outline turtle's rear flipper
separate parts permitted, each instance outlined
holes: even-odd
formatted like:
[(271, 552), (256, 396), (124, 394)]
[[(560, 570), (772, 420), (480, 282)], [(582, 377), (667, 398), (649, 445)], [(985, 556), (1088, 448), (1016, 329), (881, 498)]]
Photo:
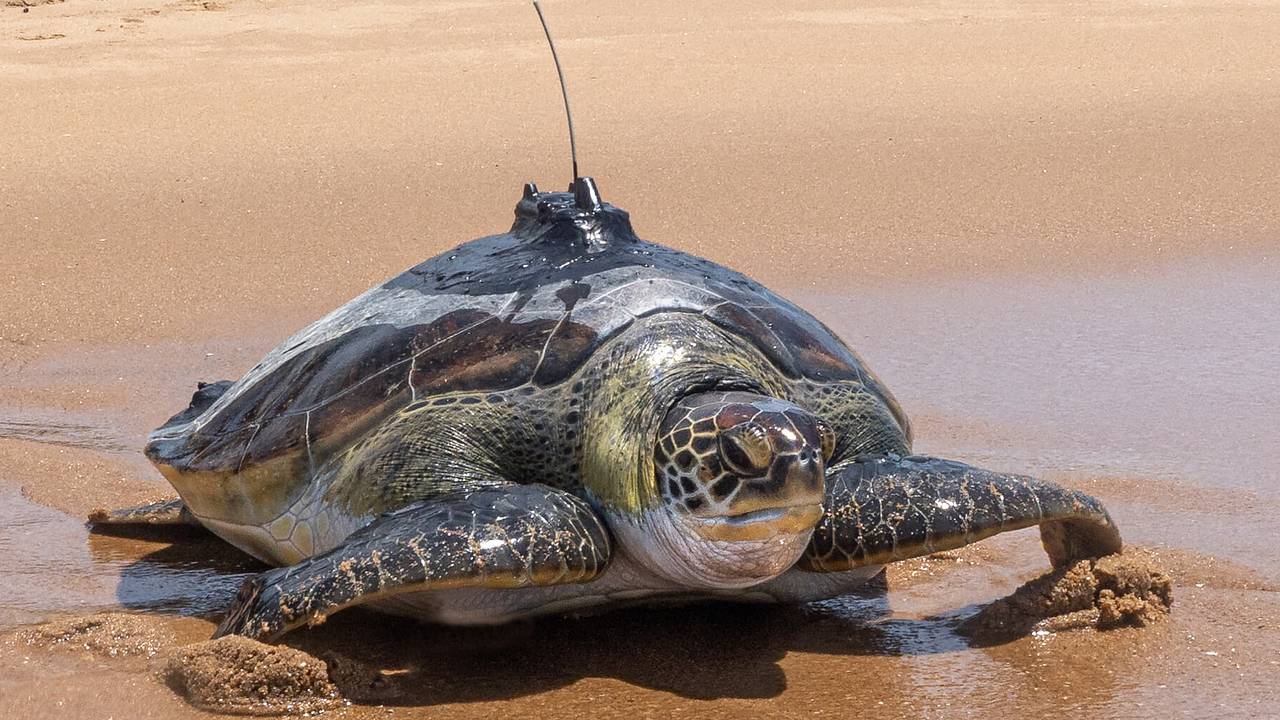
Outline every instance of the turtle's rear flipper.
[(113, 510), (99, 509), (92, 511), (88, 517), (88, 521), (93, 527), (106, 526), (188, 526), (201, 527), (200, 523), (187, 508), (180, 498), (133, 507)]
[(238, 634), (269, 641), (303, 624), (317, 624), (336, 611), (392, 594), (464, 587), (513, 588), (592, 581), (606, 566), (610, 553), (608, 531), (592, 509), (578, 497), (543, 485), (515, 485), (447, 495), (420, 502), (387, 514), (350, 536), (342, 546), (293, 566), (267, 571), (245, 582), (229, 614), (214, 635)]
[(897, 561), (963, 546), (999, 533), (1039, 525), (1043, 544), (1055, 568), (1083, 559), (1121, 551), (1120, 534), (1102, 504), (1089, 495), (1030, 477), (997, 473), (952, 461), (920, 456), (861, 458), (828, 471), (824, 512), (801, 564), (805, 569), (828, 572)]

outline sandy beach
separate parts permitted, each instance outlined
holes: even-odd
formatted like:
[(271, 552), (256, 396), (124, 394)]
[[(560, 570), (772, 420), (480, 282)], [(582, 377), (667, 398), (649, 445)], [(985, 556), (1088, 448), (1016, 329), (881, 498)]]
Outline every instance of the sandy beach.
[[(607, 200), (629, 211), (638, 234), (742, 270), (807, 308), (848, 341), (893, 390), (916, 425), (916, 449), (1054, 480), (1101, 497), (1131, 544), (1154, 554), (1174, 576), (1176, 605), (1167, 622), (1145, 629), (1055, 634), (977, 648), (954, 633), (955, 622), (1048, 568), (1034, 533), (1007, 534), (960, 551), (891, 568), (888, 599), (783, 609), (700, 607), (692, 611), (642, 610), (481, 630), (428, 627), (354, 611), (288, 641), (310, 651), (337, 650), (400, 676), (410, 693), (356, 702), (325, 717), (471, 718), (492, 716), (789, 717), (1275, 717), (1280, 707), (1280, 177), (1280, 2), (934, 3), (626, 3), (547, 0), (574, 105), (583, 173), (594, 176)], [(87, 534), (85, 513), (172, 495), (140, 452), (147, 432), (185, 405), (196, 381), (238, 377), (280, 340), (370, 286), (462, 241), (507, 229), (523, 181), (554, 189), (571, 179), (557, 78), (533, 11), (525, 2), (356, 3), (232, 0), (77, 0), (26, 7), (0, 4), (0, 578), (0, 716), (29, 718), (204, 717), (154, 678), (153, 660), (26, 646), (12, 631), (44, 620), (104, 610), (142, 613), (170, 645), (205, 639), (242, 578), (262, 567), (209, 537), (127, 539)]]

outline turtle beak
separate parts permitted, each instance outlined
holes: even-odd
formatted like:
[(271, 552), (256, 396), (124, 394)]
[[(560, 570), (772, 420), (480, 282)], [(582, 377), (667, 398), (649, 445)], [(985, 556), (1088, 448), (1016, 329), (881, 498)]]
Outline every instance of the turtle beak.
[(781, 507), (777, 506), (730, 515), (698, 518), (693, 527), (696, 533), (704, 539), (720, 541), (757, 541), (780, 537), (797, 535), (811, 531), (823, 514), (823, 507), (815, 502)]

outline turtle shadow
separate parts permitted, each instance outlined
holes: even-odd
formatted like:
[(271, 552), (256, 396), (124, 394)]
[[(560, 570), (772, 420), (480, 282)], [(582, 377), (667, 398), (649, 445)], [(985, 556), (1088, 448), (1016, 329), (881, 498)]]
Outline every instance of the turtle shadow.
[[(497, 701), (545, 693), (590, 678), (613, 679), (632, 686), (661, 691), (691, 700), (766, 699), (780, 696), (788, 687), (786, 672), (780, 663), (788, 653), (800, 649), (846, 654), (880, 654), (885, 635), (877, 626), (850, 622), (828, 639), (835, 624), (821, 619), (815, 627), (809, 609), (724, 603), (700, 603), (673, 607), (635, 607), (579, 618), (548, 618), (493, 627), (462, 628), (419, 623), (363, 610), (347, 612), (328, 621), (323, 631), (294, 633), (283, 642), (321, 657), (340, 654), (388, 673), (393, 692), (366, 698), (343, 689), (356, 702), (411, 706)], [(864, 614), (878, 614), (878, 610), (866, 608)]]
[[(584, 617), (554, 617), (490, 627), (455, 627), (423, 623), (357, 608), (336, 615), (320, 627), (291, 633), (281, 642), (322, 658), (340, 656), (379, 671), (385, 683), (375, 695), (344, 687), (344, 694), (358, 704), (421, 706), (506, 700), (554, 691), (588, 678), (604, 678), (693, 700), (766, 699), (780, 696), (789, 686), (781, 661), (791, 652), (844, 656), (901, 656), (952, 652), (969, 647), (948, 618), (917, 620), (892, 617), (882, 574), (861, 593), (795, 607), (709, 602), (672, 606), (624, 608)], [(242, 580), (266, 567), (207, 533), (182, 531), (180, 543), (161, 545), (139, 556), (138, 538), (91, 533), (90, 547), (96, 558), (108, 561), (132, 552), (132, 561), (121, 568), (117, 599), (132, 610), (218, 619), (232, 601)], [(148, 533), (147, 542), (176, 536)]]
[(93, 560), (99, 567), (117, 574), (119, 578), (115, 592), (116, 600), (127, 609), (143, 612), (214, 618), (222, 614), (245, 579), (269, 567), (201, 528), (181, 526), (107, 526), (92, 528), (88, 535), (88, 547)]
[(750, 640), (762, 630), (758, 620), (769, 613), (727, 605), (678, 608), (633, 608), (585, 618), (551, 618), (492, 627), (460, 628), (427, 624), (360, 611), (333, 618), (323, 632), (297, 633), (285, 639), (285, 643), (321, 657), (338, 653), (388, 673), (392, 693), (369, 699), (342, 688), (355, 702), (413, 706), (509, 700), (554, 691), (588, 678), (609, 678), (642, 688), (661, 690), (689, 699), (772, 698), (787, 689), (786, 677), (778, 662), (786, 653), (781, 645)]
[(954, 617), (919, 620), (892, 618), (882, 584), (863, 593), (796, 607), (712, 602), (669, 607), (632, 607), (580, 618), (552, 618), (488, 628), (462, 628), (423, 624), (360, 610), (331, 619), (323, 632), (295, 633), (285, 643), (314, 654), (339, 653), (385, 671), (390, 670), (394, 694), (360, 699), (358, 693), (348, 693), (355, 702), (413, 706), (505, 700), (557, 690), (588, 678), (610, 679), (692, 700), (767, 699), (781, 696), (789, 687), (783, 660), (792, 652), (839, 656), (895, 656), (946, 653), (966, 649), (965, 640), (954, 633)]
[(969, 646), (953, 632), (955, 622), (948, 618), (917, 620), (893, 618), (881, 576), (866, 592), (801, 606), (748, 605), (728, 602), (701, 602), (678, 606), (636, 606), (575, 618), (549, 618), (476, 628), (426, 624), (360, 609), (335, 616), (321, 630), (289, 634), (284, 643), (320, 657), (342, 655), (380, 669), (390, 684), (386, 691), (361, 697), (362, 688), (342, 689), (353, 702), (400, 706), (420, 706), (501, 701), (555, 691), (586, 679), (607, 679), (691, 700), (769, 700), (787, 691), (787, 672), (781, 663), (791, 651), (836, 656), (905, 656), (957, 651)]

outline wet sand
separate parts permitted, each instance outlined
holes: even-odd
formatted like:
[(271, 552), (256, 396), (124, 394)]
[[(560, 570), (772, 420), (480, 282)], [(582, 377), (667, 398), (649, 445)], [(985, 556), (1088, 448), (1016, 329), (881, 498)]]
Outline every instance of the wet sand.
[[(1100, 496), (1130, 542), (1152, 550), (1174, 578), (1176, 606), (1168, 621), (1142, 630), (1047, 634), (979, 647), (955, 632), (960, 622), (1048, 567), (1033, 533), (1005, 535), (962, 551), (892, 568), (887, 599), (850, 598), (794, 609), (711, 607), (636, 611), (475, 631), (425, 627), (354, 611), (289, 641), (309, 652), (337, 651), (395, 675), (411, 691), (330, 711), (333, 717), (637, 716), (1075, 716), (1271, 717), (1280, 704), (1280, 340), (1280, 3), (891, 3), (872, 7), (756, 2), (688, 7), (646, 1), (627, 3), (552, 2), (548, 7), (572, 89), (584, 169), (648, 239), (690, 250), (745, 271), (802, 303), (848, 340), (893, 389), (917, 425), (917, 448), (1003, 470), (1036, 473)], [(11, 631), (45, 619), (125, 609), (182, 644), (202, 640), (253, 561), (205, 537), (89, 537), (79, 520), (92, 508), (156, 500), (169, 491), (139, 452), (145, 433), (186, 403), (195, 381), (237, 377), (281, 338), (374, 283), (462, 240), (506, 229), (521, 181), (566, 184), (569, 166), (555, 79), (532, 10), (520, 2), (362, 3), (74, 1), (0, 11), (0, 474), (0, 715), (19, 717), (202, 717), (156, 679), (155, 659), (29, 645)]]

